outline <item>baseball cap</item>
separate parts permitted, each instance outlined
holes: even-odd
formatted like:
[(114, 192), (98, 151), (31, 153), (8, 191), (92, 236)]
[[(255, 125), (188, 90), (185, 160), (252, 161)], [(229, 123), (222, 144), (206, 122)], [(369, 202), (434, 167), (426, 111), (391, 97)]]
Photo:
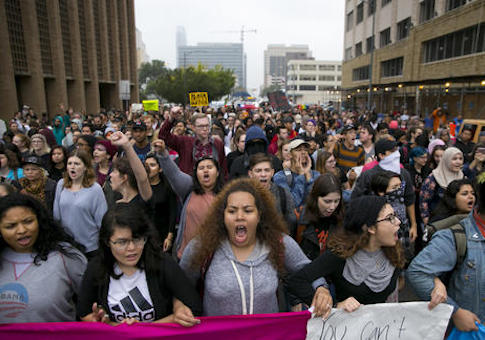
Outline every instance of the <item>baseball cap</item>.
[(310, 146), (308, 142), (307, 142), (302, 139), (294, 139), (289, 143), (290, 151), (297, 148), (302, 145), (304, 144), (308, 147)]
[(133, 130), (138, 129), (142, 130), (146, 130), (147, 128), (144, 122), (142, 121), (137, 121), (133, 124), (132, 128)]
[(33, 164), (38, 166), (44, 168), (44, 165), (41, 158), (38, 156), (33, 154), (29, 154), (23, 159), (22, 164), (23, 165), (29, 164)]

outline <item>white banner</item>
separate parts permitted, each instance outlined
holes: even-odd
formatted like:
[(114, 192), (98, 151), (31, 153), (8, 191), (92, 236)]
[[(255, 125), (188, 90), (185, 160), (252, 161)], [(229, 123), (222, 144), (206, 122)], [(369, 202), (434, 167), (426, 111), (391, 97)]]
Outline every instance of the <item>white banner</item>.
[(432, 310), (428, 310), (428, 302), (407, 302), (405, 303), (389, 303), (360, 306), (356, 311), (349, 313), (339, 309), (333, 309), (328, 319), (324, 321), (321, 317), (310, 319), (307, 324), (307, 340), (392, 340), (399, 339), (442, 340), (444, 336), (453, 308), (446, 304), (440, 304)]

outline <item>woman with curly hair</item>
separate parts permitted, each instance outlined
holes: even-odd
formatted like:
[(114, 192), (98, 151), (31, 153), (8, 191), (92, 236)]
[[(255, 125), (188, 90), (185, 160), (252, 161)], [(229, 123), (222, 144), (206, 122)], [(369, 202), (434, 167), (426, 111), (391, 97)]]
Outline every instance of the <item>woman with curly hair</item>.
[(294, 273), (309, 262), (295, 241), (287, 235), (285, 223), (277, 210), (271, 193), (256, 180), (245, 178), (241, 178), (231, 182), (218, 194), (211, 207), (197, 237), (192, 240), (185, 249), (180, 264), (188, 276), (195, 282), (199, 281), (199, 287), (203, 295), (203, 314), (208, 316), (271, 313), (278, 312), (277, 290), (279, 278), (288, 273)]
[(469, 214), (474, 208), (476, 199), (475, 192), (472, 180), (465, 178), (450, 182), (440, 202), (431, 214), (430, 223), (442, 220), (454, 215), (465, 214)]
[(0, 199), (0, 289), (2, 293), (0, 299), (0, 304), (4, 307), (0, 311), (0, 323), (46, 322), (76, 321), (76, 316), (73, 298), (77, 294), (87, 262), (85, 257), (75, 246), (74, 242), (55, 221), (40, 202), (31, 196), (14, 193)]
[(362, 304), (382, 303), (389, 301), (397, 302), (397, 284), (399, 275), (405, 261), (401, 245), (398, 241), (398, 233), (400, 222), (391, 206), (387, 202), (385, 197), (375, 196), (361, 196), (351, 201), (344, 220), (343, 228), (329, 236), (327, 251), (290, 278), (287, 283), (287, 287), (290, 292), (307, 304), (314, 306), (316, 315), (328, 316), (332, 307), (332, 297), (326, 284), (314, 290), (311, 282), (322, 276), (335, 285), (336, 301), (336, 307), (351, 312), (355, 310)]

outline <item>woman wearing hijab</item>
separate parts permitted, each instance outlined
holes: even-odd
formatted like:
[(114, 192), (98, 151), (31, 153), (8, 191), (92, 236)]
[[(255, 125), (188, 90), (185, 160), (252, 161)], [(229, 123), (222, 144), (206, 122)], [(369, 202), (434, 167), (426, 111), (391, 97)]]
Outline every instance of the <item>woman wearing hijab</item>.
[(62, 145), (62, 141), (65, 136), (65, 125), (62, 117), (57, 115), (54, 119), (53, 124), (53, 133), (55, 137), (57, 145)]
[(427, 224), (429, 219), (430, 214), (437, 206), (449, 184), (453, 181), (464, 177), (462, 170), (464, 161), (463, 154), (458, 148), (450, 147), (444, 151), (443, 156), (436, 169), (434, 169), (424, 182), (421, 188), (420, 197), (420, 204), (421, 216), (424, 224)]

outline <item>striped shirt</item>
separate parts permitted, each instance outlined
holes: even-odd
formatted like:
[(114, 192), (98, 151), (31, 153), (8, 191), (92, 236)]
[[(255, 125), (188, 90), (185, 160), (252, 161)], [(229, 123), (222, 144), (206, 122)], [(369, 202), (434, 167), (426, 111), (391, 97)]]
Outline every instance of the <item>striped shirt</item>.
[(365, 153), (364, 149), (360, 146), (354, 146), (353, 149), (347, 149), (343, 142), (336, 145), (334, 153), (338, 166), (346, 173), (353, 167), (357, 166), (364, 165), (365, 159)]

